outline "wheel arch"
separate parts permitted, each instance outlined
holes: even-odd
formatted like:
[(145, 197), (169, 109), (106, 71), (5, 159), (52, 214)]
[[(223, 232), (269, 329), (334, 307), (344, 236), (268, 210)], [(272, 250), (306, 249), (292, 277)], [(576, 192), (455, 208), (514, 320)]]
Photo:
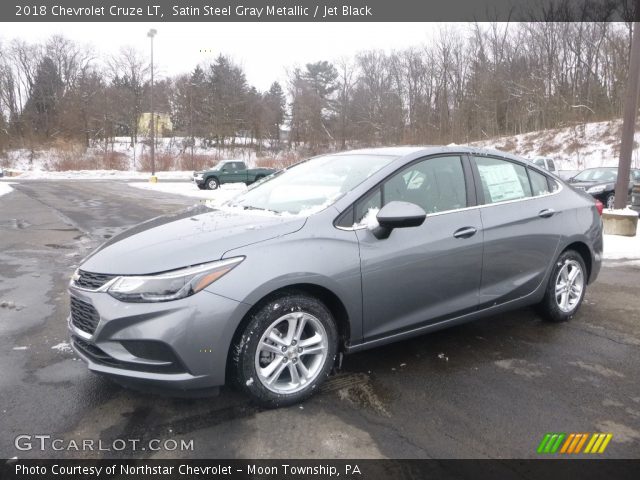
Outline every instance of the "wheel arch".
[(204, 184), (206, 185), (210, 179), (215, 179), (217, 182), (219, 186), (220, 184), (220, 180), (217, 175), (213, 174), (214, 175), (207, 175), (209, 176), (205, 177)]
[(226, 362), (226, 378), (232, 378), (231, 373), (233, 349), (238, 342), (253, 314), (259, 310), (267, 303), (285, 294), (294, 292), (303, 293), (316, 298), (321, 301), (330, 311), (335, 320), (339, 338), (338, 347), (338, 352), (343, 352), (351, 336), (351, 332), (350, 321), (347, 309), (341, 299), (332, 291), (326, 287), (317, 284), (309, 283), (297, 283), (278, 288), (265, 295), (252, 306), (239, 323), (235, 330), (230, 344), (228, 350)]
[(593, 267), (593, 260), (592, 253), (590, 249), (587, 244), (581, 241), (574, 241), (566, 246), (561, 252), (561, 254), (569, 250), (573, 250), (580, 254), (585, 264), (587, 271), (587, 278), (591, 280), (591, 275)]

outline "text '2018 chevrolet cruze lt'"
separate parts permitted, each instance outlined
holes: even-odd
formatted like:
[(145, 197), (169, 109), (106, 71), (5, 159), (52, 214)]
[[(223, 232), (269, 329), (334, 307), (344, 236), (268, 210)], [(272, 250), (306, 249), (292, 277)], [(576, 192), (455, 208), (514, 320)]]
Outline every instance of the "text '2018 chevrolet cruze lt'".
[(567, 187), (560, 179), (524, 160), (505, 153), (460, 147), (404, 147), (354, 151), (316, 157), (272, 175), (216, 210), (200, 207), (172, 216), (153, 219), (112, 238), (83, 261), (70, 283), (71, 307), (69, 326), (73, 347), (92, 370), (130, 383), (149, 384), (186, 390), (213, 387), (233, 381), (262, 404), (273, 406), (286, 405), (307, 398), (329, 374), (338, 354), (358, 351), (511, 309), (537, 304), (545, 317), (555, 322), (569, 319), (581, 304), (587, 286), (599, 273), (602, 251), (602, 222), (592, 197)]

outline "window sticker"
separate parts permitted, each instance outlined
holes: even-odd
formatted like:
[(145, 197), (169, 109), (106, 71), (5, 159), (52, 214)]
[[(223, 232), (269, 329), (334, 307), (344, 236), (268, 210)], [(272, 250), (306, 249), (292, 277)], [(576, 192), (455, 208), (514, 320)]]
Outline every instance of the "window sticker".
[(488, 200), (492, 203), (522, 198), (526, 196), (525, 195), (517, 173), (516, 168), (513, 164), (506, 162), (501, 162), (500, 164), (484, 165), (479, 164), (478, 169), (482, 182), (486, 185), (490, 198)]

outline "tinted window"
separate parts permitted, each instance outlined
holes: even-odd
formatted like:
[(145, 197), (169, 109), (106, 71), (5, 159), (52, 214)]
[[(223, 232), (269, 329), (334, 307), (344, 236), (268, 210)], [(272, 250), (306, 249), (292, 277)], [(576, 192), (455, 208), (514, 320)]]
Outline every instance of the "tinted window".
[(550, 193), (549, 185), (546, 176), (537, 172), (533, 170), (529, 169), (529, 175), (531, 183), (532, 193), (535, 196), (541, 195), (545, 194)]
[(478, 170), (484, 196), (484, 201), (486, 204), (519, 199), (529, 197), (532, 195), (530, 186), (526, 170), (524, 166), (504, 160), (494, 158), (476, 157), (475, 160)]
[(553, 172), (555, 171), (555, 165), (553, 161), (554, 160), (549, 159), (548, 162), (549, 170)]

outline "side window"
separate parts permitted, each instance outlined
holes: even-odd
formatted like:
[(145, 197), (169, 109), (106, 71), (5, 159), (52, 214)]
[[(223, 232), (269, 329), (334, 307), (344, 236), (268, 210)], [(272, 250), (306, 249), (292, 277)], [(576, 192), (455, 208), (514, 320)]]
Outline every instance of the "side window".
[(427, 214), (463, 208), (467, 206), (466, 186), (461, 158), (457, 156), (429, 158), (404, 168), (384, 182), (381, 187), (374, 190), (357, 202), (354, 217), (356, 224), (360, 224), (369, 211), (381, 208), (384, 199), (384, 204), (394, 201), (402, 201), (416, 204), (423, 208)]
[(531, 188), (525, 167), (519, 164), (505, 160), (485, 157), (475, 157), (475, 161), (477, 166), (483, 191), (485, 204), (496, 203), (504, 201), (515, 200), (530, 197), (532, 196)]
[(533, 196), (543, 195), (549, 193), (550, 193), (549, 185), (546, 176), (535, 171), (531, 169), (528, 170), (531, 183), (532, 191)]
[(555, 172), (556, 169), (553, 160), (549, 159), (548, 162), (549, 167), (549, 171), (554, 172)]

